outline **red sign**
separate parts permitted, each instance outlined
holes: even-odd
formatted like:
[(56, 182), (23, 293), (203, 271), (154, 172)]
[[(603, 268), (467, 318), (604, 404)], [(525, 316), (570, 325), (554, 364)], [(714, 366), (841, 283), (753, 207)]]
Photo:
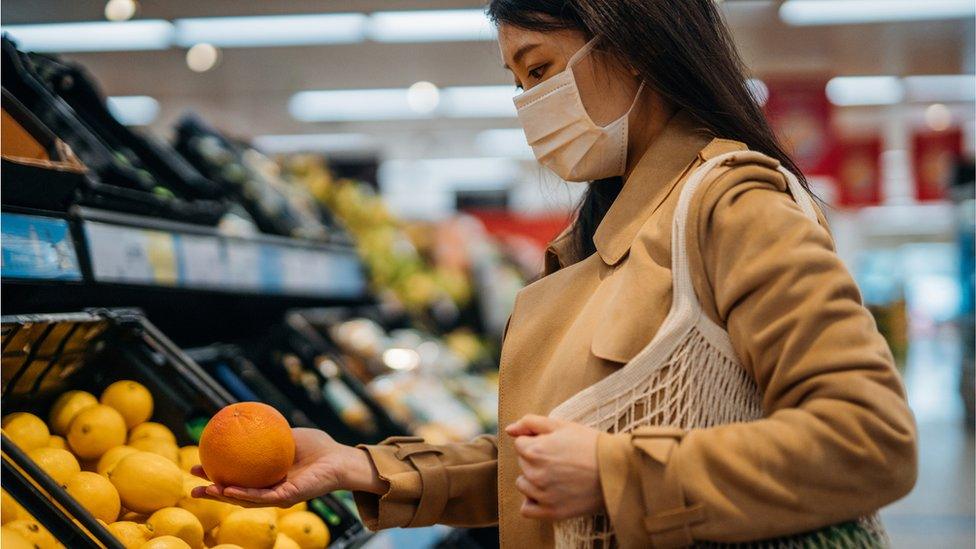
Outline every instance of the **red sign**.
[(878, 205), (881, 200), (881, 160), (882, 142), (880, 137), (872, 137), (866, 139), (846, 140), (839, 145), (839, 164), (837, 170), (836, 179), (838, 190), (838, 203), (843, 206), (857, 206)]
[(944, 199), (946, 189), (950, 181), (955, 164), (959, 161), (962, 150), (962, 135), (960, 130), (955, 129), (939, 132), (917, 133), (913, 138), (913, 159), (915, 175), (916, 197), (919, 201)]
[(838, 162), (836, 140), (831, 124), (832, 106), (826, 96), (824, 80), (774, 80), (766, 82), (769, 92), (769, 96), (765, 108), (766, 114), (777, 136), (805, 174), (835, 176)]
[(552, 239), (559, 235), (567, 226), (571, 220), (571, 214), (564, 212), (558, 212), (535, 215), (526, 215), (500, 210), (474, 210), (466, 212), (480, 219), (489, 233), (497, 236), (518, 235), (526, 237), (534, 241), (544, 249)]

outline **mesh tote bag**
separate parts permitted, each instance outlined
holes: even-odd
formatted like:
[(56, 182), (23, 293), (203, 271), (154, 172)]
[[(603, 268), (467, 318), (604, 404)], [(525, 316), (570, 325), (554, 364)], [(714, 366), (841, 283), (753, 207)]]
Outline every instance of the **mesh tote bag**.
[[(652, 341), (620, 369), (565, 401), (550, 413), (550, 417), (584, 424), (608, 433), (626, 433), (643, 426), (665, 426), (688, 430), (738, 422), (747, 422), (762, 419), (761, 391), (739, 362), (726, 331), (704, 314), (693, 287), (689, 266), (685, 227), (690, 203), (698, 188), (713, 169), (732, 159), (738, 153), (732, 152), (712, 158), (694, 172), (682, 189), (672, 225), (672, 260), (673, 292), (671, 309)], [(697, 547), (801, 548), (826, 547), (837, 548), (885, 547), (889, 545), (884, 529), (876, 514), (850, 522), (795, 536), (738, 544), (696, 543)], [(560, 521), (555, 524), (556, 547), (563, 549), (588, 548), (600, 549), (617, 547), (612, 524), (604, 514)], [(788, 182), (789, 190), (805, 215), (816, 222), (817, 216), (811, 199), (794, 175), (784, 168), (778, 167)]]

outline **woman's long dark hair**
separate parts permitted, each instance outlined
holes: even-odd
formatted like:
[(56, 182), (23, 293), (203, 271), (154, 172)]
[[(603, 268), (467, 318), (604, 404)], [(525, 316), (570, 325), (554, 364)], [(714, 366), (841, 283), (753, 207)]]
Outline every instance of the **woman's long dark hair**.
[[(487, 11), (492, 21), (535, 31), (574, 29), (602, 39), (601, 46), (640, 72), (647, 85), (673, 106), (686, 111), (696, 122), (716, 136), (741, 141), (752, 149), (779, 160), (784, 167), (797, 174), (802, 185), (808, 189), (807, 182), (795, 163), (778, 142), (761, 109), (747, 87), (745, 70), (729, 32), (713, 0), (490, 0)], [(576, 262), (596, 252), (593, 238), (596, 229), (622, 188), (623, 180), (618, 177), (591, 182), (578, 208), (572, 235)]]

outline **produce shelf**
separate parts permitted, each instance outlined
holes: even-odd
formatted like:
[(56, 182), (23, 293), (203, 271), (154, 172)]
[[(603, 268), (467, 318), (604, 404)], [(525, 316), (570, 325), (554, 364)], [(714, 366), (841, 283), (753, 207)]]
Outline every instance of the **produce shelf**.
[(305, 304), (355, 303), (369, 301), (365, 269), (350, 244), (308, 241), (268, 235), (240, 237), (222, 235), (214, 228), (75, 206), (65, 213), (6, 207), (0, 213), (0, 275), (5, 286), (16, 285), (19, 291), (4, 294), (11, 299), (9, 312), (46, 312), (45, 303), (72, 308), (99, 306), (138, 306), (151, 310), (154, 304), (173, 305), (175, 294), (184, 294), (184, 302), (200, 297), (234, 302), (245, 298), (255, 308), (283, 309)]
[[(195, 444), (208, 418), (236, 399), (137, 311), (100, 309), (81, 313), (5, 316), (0, 318), (2, 393), (5, 413), (24, 410), (45, 418), (53, 401), (66, 390), (81, 389), (97, 394), (108, 385), (120, 379), (131, 379), (145, 385), (154, 397), (153, 421), (166, 425), (175, 435), (179, 445)], [(69, 547), (123, 547), (61, 487), (36, 466), (20, 449), (4, 436), (2, 441), (3, 457), (3, 487), (42, 524)], [(329, 528), (333, 547), (358, 547), (371, 536), (340, 496), (332, 494), (309, 501), (309, 510), (319, 515)]]

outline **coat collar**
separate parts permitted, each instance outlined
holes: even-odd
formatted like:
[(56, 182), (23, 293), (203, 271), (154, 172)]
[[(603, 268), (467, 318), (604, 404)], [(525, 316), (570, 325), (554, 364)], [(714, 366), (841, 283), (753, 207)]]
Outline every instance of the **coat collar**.
[(595, 232), (594, 241), (598, 254), (606, 264), (613, 265), (621, 260), (644, 223), (662, 203), (676, 183), (712, 139), (707, 130), (701, 129), (685, 111), (679, 111), (667, 123), (659, 136), (652, 142), (627, 179), (621, 191)]
[[(667, 123), (662, 131), (638, 162), (617, 198), (598, 227), (594, 237), (594, 243), (601, 258), (607, 265), (614, 265), (623, 258), (644, 222), (661, 205), (671, 189), (689, 167), (700, 155), (712, 139), (708, 131), (699, 127), (685, 111), (678, 111)], [(567, 265), (571, 260), (571, 225), (550, 243), (545, 253), (545, 274), (550, 274)]]

